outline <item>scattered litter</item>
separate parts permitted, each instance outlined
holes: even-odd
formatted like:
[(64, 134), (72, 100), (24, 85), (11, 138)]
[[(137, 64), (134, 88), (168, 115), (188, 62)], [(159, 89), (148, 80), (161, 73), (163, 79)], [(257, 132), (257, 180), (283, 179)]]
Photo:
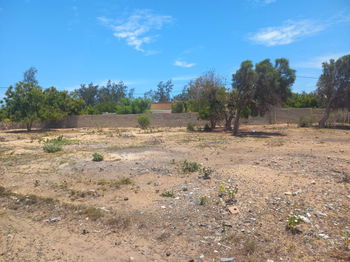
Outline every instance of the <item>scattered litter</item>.
[(61, 217), (53, 217), (55, 218), (50, 218), (43, 221), (45, 222), (52, 223), (57, 222), (61, 220)]
[(236, 206), (229, 206), (228, 209), (229, 210), (231, 214), (235, 214), (239, 213), (238, 207)]

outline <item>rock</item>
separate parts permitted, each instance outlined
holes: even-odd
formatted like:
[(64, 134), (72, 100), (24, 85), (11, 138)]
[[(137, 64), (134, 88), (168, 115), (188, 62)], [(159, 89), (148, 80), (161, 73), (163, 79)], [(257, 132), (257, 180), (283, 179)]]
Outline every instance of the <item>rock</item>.
[(275, 261), (271, 259), (267, 259), (267, 261), (265, 262), (273, 262)]
[(203, 259), (205, 257), (202, 253), (199, 257), (201, 259)]
[(168, 256), (168, 257), (172, 254), (170, 252), (166, 252), (166, 256)]
[(326, 234), (320, 233), (322, 234), (318, 234), (321, 238), (325, 239), (325, 240), (329, 238), (330, 237)]
[(295, 196), (303, 192), (302, 191), (301, 189), (298, 190), (292, 193), (293, 196)]
[(303, 220), (303, 221), (307, 223), (311, 223), (310, 219), (304, 216), (301, 215), (297, 216)]
[(235, 214), (239, 213), (238, 207), (236, 206), (229, 206), (228, 209), (229, 210), (231, 214)]
[(317, 210), (316, 213), (323, 216), (327, 217), (327, 214), (319, 210)]
[(291, 192), (287, 191), (289, 192), (284, 192), (284, 195), (292, 195), (292, 192)]
[(233, 261), (237, 258), (233, 257), (230, 257), (226, 258), (222, 258), (221, 257), (220, 262), (228, 262)]

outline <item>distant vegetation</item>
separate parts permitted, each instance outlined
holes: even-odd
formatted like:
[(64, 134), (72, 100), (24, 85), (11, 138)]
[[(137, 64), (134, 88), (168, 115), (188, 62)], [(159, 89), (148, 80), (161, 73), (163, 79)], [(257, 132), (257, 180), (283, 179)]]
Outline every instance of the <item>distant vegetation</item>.
[(225, 79), (213, 71), (209, 71), (188, 83), (180, 94), (172, 98), (173, 84), (171, 80), (159, 82), (156, 90), (151, 90), (145, 93), (143, 98), (134, 98), (134, 89), (130, 89), (121, 81), (117, 83), (109, 81), (103, 86), (88, 84), (83, 84), (77, 89), (70, 93), (66, 91), (59, 91), (54, 87), (43, 89), (39, 84), (36, 78), (37, 70), (33, 67), (25, 72), (23, 80), (8, 88), (0, 109), (0, 121), (20, 121), (26, 124), (28, 130), (31, 130), (34, 121), (57, 120), (69, 115), (110, 113), (125, 114), (132, 114), (145, 113), (149, 111), (151, 102), (164, 102), (175, 101), (172, 107), (172, 113), (198, 112), (199, 118), (209, 121), (206, 130), (213, 130), (219, 122), (224, 122), (226, 130), (232, 130), (234, 135), (238, 135), (240, 119), (252, 116), (263, 115), (274, 106), (279, 106), (297, 108), (310, 108), (325, 107), (324, 115), (319, 123), (319, 127), (324, 127), (331, 111), (335, 109), (345, 109), (350, 110), (350, 54), (338, 59), (323, 63), (323, 71), (318, 81), (316, 91), (309, 93), (292, 93), (291, 88), (296, 78), (295, 70), (290, 68), (288, 60), (284, 58), (276, 59), (273, 64), (268, 58), (256, 64), (248, 60), (242, 62), (239, 69), (232, 76), (231, 88), (227, 88)]

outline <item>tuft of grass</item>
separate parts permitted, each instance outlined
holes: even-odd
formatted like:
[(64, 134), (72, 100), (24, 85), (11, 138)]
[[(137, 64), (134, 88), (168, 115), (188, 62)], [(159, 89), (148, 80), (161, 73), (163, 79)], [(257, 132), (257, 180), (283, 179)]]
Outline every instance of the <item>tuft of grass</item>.
[(286, 230), (291, 232), (293, 234), (298, 234), (302, 232), (296, 227), (302, 222), (303, 222), (303, 219), (298, 216), (294, 215), (289, 215), (287, 219)]
[(246, 255), (250, 255), (254, 253), (256, 249), (256, 244), (255, 240), (251, 239), (246, 239), (243, 244), (244, 250), (246, 254)]
[(198, 171), (201, 167), (201, 164), (197, 163), (198, 162), (193, 162), (185, 160), (181, 165), (181, 169), (183, 173), (190, 173)]
[(48, 153), (54, 153), (62, 150), (62, 146), (58, 144), (49, 142), (46, 142), (43, 146), (43, 150)]
[(205, 196), (201, 196), (199, 199), (199, 204), (201, 205), (205, 205), (207, 201), (207, 197)]
[(103, 155), (102, 155), (98, 153), (93, 153), (92, 157), (93, 157), (92, 161), (99, 162), (104, 160), (104, 159)]
[(195, 130), (194, 124), (192, 122), (188, 122), (187, 125), (187, 131), (192, 132), (196, 131)]
[(104, 180), (104, 179), (97, 181), (97, 185), (99, 185), (103, 186), (107, 185), (118, 188), (122, 185), (127, 185), (132, 184), (132, 180), (129, 178), (120, 178), (122, 179), (114, 180)]
[(162, 193), (161, 196), (164, 197), (169, 197), (174, 198), (175, 197), (175, 193), (172, 191), (166, 191)]
[(215, 171), (215, 170), (209, 167), (203, 167), (200, 171), (200, 172), (202, 175), (204, 179), (209, 179), (212, 177), (210, 177)]
[(131, 226), (132, 222), (130, 217), (125, 215), (116, 215), (115, 217), (109, 218), (106, 222), (107, 225), (113, 227), (115, 227), (119, 229), (126, 229)]
[(95, 221), (102, 217), (103, 215), (103, 214), (100, 209), (98, 209), (94, 207), (90, 207), (83, 209), (79, 211), (80, 216), (81, 215), (84, 215), (88, 217), (90, 219), (94, 221)]
[(150, 127), (151, 123), (150, 117), (146, 116), (138, 116), (137, 119), (138, 124), (141, 129), (148, 129)]

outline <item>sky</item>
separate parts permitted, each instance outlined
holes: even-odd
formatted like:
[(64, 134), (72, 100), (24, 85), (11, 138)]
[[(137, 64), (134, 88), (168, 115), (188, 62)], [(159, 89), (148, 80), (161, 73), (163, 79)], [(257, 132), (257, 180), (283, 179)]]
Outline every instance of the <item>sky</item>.
[(291, 67), (297, 70), (297, 79), (292, 88), (293, 92), (314, 91), (320, 74), (322, 62), (350, 53), (350, 0), (176, 0), (0, 0), (0, 99), (4, 94), (7, 87), (23, 79), (23, 72), (32, 66), (37, 67), (39, 84), (45, 88), (54, 86), (61, 90), (74, 90), (84, 83), (93, 83), (103, 85), (109, 78), (113, 81), (123, 81), (131, 88), (135, 88), (135, 96), (143, 96), (144, 92), (155, 88), (160, 81), (173, 80), (174, 86), (173, 95), (180, 93), (188, 81), (197, 77), (209, 70), (213, 70), (226, 79), (227, 87), (230, 86), (232, 75), (244, 60), (252, 60), (255, 64), (266, 58), (274, 59), (282, 57), (289, 59)]

